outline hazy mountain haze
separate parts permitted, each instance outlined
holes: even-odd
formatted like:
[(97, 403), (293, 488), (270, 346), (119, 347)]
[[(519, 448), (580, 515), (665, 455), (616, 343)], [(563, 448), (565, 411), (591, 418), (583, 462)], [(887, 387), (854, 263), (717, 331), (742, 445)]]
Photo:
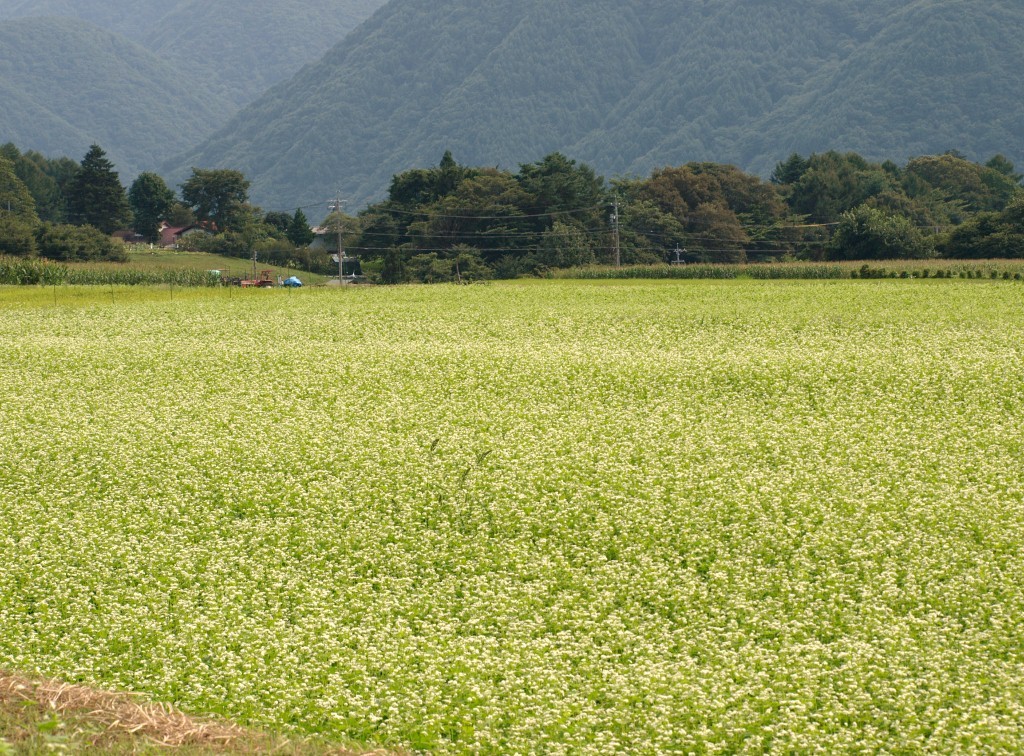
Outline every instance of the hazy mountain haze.
[(172, 153), (181, 151), (226, 122), (238, 108), (324, 53), (377, 8), (384, 0), (39, 0), (0, 0), (0, 93), (5, 94), (0, 112), (0, 141), (14, 141), (21, 147), (49, 152), (57, 150), (80, 158), (91, 141), (99, 141), (125, 171), (156, 168)]
[(957, 149), (982, 160), (999, 151), (1024, 160), (1024, 81), (1018, 72), (1024, 56), (1024, 4), (1007, 0), (909, 0), (852, 4), (838, 0), (743, 0), (689, 1), (523, 0), (492, 4), (453, 0), (393, 0), (326, 55), (247, 107), (216, 135), (175, 162), (177, 171), (192, 165), (237, 167), (251, 176), (257, 200), (283, 208), (301, 199), (332, 195), (338, 185), (357, 202), (381, 196), (393, 172), (435, 163), (447, 148), (463, 163), (514, 166), (559, 149), (607, 174), (642, 174), (654, 167), (696, 160), (728, 161), (765, 175), (792, 151), (857, 150), (873, 159), (905, 159), (913, 155)]
[(700, 160), (729, 162), (764, 175), (792, 151), (855, 150), (872, 159), (903, 158), (955, 149), (982, 161), (998, 151), (1024, 163), (1024, 77), (1024, 4), (1016, 0), (775, 0), (510, 0), (501, 3), (431, 0), (0, 0), (0, 141), (78, 158), (93, 140), (101, 144), (124, 172), (160, 168), (174, 184), (193, 166), (239, 168), (252, 180), (254, 200), (280, 209), (323, 199), (340, 189), (358, 204), (382, 196), (394, 172), (437, 163), (446, 148), (462, 163), (516, 167), (557, 149), (609, 176), (645, 174), (655, 167)]

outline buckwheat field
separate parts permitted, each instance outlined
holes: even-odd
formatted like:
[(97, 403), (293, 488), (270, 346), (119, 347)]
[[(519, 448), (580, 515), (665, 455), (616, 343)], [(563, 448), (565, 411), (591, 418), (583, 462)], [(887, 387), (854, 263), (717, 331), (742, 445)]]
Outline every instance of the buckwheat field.
[(331, 290), (0, 289), (0, 667), (144, 693), (152, 699), (277, 729), (439, 753), (627, 753), (1016, 751), (1024, 738), (1024, 287), (1010, 281), (552, 282)]

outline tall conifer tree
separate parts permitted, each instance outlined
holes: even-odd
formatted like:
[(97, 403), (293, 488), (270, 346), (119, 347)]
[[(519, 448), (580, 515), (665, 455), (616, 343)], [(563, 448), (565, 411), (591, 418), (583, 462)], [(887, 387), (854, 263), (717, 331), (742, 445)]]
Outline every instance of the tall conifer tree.
[(297, 247), (306, 247), (314, 241), (315, 236), (309, 225), (307, 218), (301, 209), (296, 209), (295, 214), (292, 218), (286, 233), (289, 240)]
[(108, 234), (124, 227), (130, 219), (130, 209), (125, 191), (113, 166), (102, 149), (94, 144), (83, 159), (69, 189), (69, 216), (72, 223), (79, 225), (90, 225)]

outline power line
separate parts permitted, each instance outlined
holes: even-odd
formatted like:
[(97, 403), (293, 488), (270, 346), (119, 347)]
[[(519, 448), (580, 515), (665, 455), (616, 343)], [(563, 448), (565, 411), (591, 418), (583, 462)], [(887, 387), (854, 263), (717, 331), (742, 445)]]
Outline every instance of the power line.
[(389, 212), (398, 214), (437, 219), (472, 220), (508, 220), (531, 219), (564, 216), (579, 213), (590, 212), (605, 207), (604, 203), (593, 206), (559, 211), (552, 211), (544, 213), (506, 215), (459, 215), (413, 211), (408, 211), (395, 208), (371, 208), (367, 210), (367, 214)]

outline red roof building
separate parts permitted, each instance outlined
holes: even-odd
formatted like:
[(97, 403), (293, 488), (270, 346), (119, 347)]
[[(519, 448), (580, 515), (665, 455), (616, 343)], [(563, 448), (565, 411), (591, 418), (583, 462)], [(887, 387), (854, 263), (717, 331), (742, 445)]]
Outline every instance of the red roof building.
[(193, 224), (188, 226), (178, 227), (165, 226), (161, 229), (160, 242), (160, 246), (164, 248), (175, 248), (181, 239), (187, 236), (197, 233), (210, 234), (211, 232), (201, 224)]

